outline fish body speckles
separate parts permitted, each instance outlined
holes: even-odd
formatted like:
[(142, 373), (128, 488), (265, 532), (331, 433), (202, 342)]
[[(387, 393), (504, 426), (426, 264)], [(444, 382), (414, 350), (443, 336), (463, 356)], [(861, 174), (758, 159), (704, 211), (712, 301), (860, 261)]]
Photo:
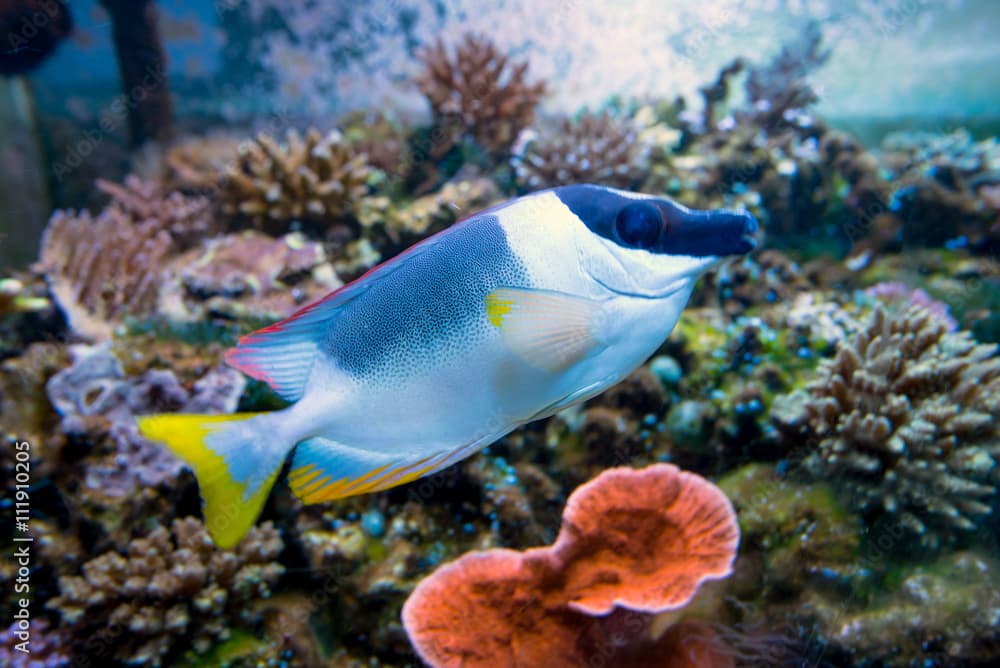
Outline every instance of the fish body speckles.
[[(284, 411), (256, 416), (228, 416), (232, 422), (204, 420), (204, 416), (152, 416), (139, 422), (147, 435), (164, 441), (194, 466), (201, 482), (209, 529), (221, 545), (237, 542), (253, 521), (286, 455), (294, 451), (289, 481), (297, 496), (309, 503), (385, 489), (427, 475), (466, 457), (522, 424), (596, 395), (628, 374), (654, 352), (673, 328), (698, 276), (724, 256), (748, 252), (758, 224), (746, 212), (689, 210), (668, 200), (595, 186), (567, 186), (529, 195), (482, 212), (425, 241), (286, 320), (247, 336), (226, 356), (230, 364), (267, 383), (294, 404)], [(268, 446), (246, 444), (266, 433)], [(235, 520), (232, 512), (233, 498), (241, 500)], [(196, 433), (194, 446), (182, 430)]]

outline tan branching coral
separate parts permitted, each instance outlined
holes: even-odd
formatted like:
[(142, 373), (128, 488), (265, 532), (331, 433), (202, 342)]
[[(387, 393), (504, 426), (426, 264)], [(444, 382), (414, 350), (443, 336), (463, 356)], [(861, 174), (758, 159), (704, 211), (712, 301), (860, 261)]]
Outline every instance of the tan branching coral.
[(206, 136), (190, 137), (179, 141), (168, 147), (163, 155), (160, 170), (160, 177), (167, 188), (188, 193), (214, 193), (220, 188), (222, 180), (228, 168), (237, 162), (239, 138), (228, 134), (213, 134)]
[(990, 502), (997, 490), (992, 479), (1000, 459), (1000, 362), (994, 345), (977, 345), (968, 332), (948, 333), (946, 323), (927, 310), (913, 305), (906, 311), (894, 316), (878, 308), (864, 330), (838, 344), (836, 357), (821, 366), (817, 380), (810, 386), (805, 410), (810, 431), (819, 439), (815, 452), (806, 459), (807, 468), (820, 477), (835, 479), (867, 516), (889, 514), (931, 545), (959, 530), (975, 529), (975, 520), (990, 512)]
[(288, 131), (284, 144), (263, 132), (255, 140), (241, 143), (236, 162), (227, 169), (222, 194), (223, 212), (239, 220), (247, 220), (257, 227), (275, 234), (286, 233), (290, 222), (296, 221), (326, 225), (354, 216), (368, 192), (367, 181), (372, 172), (364, 153), (357, 152), (338, 130), (324, 135), (312, 128), (304, 137), (295, 130)]
[(46, 275), (53, 296), (65, 314), (71, 329), (83, 337), (95, 340), (109, 339), (116, 323), (125, 315), (151, 312), (155, 306), (159, 280), (159, 271), (173, 246), (170, 234), (156, 223), (148, 221), (136, 225), (120, 208), (110, 207), (94, 218), (87, 212), (79, 213), (56, 211), (43, 234), (40, 268)]
[(178, 192), (166, 193), (158, 183), (129, 175), (123, 185), (99, 179), (96, 184), (98, 189), (110, 196), (112, 200), (111, 206), (118, 208), (136, 223), (148, 222), (168, 232), (177, 250), (188, 247), (219, 232), (219, 227), (212, 213), (209, 199), (198, 196), (186, 196)]
[(466, 34), (456, 48), (452, 58), (440, 40), (423, 54), (425, 69), (416, 79), (417, 85), (430, 102), (435, 126), (428, 152), (431, 158), (440, 158), (464, 136), (470, 137), (491, 154), (502, 156), (506, 154), (520, 131), (533, 121), (535, 108), (547, 88), (543, 81), (529, 83), (526, 79), (528, 62), (513, 62), (485, 35)]
[(587, 113), (574, 122), (567, 118), (562, 121), (558, 130), (550, 135), (528, 143), (524, 153), (516, 162), (517, 181), (523, 186), (534, 189), (584, 182), (595, 183), (622, 188), (635, 187), (645, 175), (648, 149), (638, 139), (638, 130), (629, 123), (606, 112), (602, 114)]
[(89, 212), (55, 211), (43, 235), (39, 270), (46, 275), (52, 293), (76, 333), (88, 339), (110, 339), (114, 326), (126, 315), (140, 315), (150, 313), (155, 305), (161, 271), (168, 256), (214, 234), (216, 230), (208, 199), (200, 197), (188, 197), (178, 193), (165, 194), (158, 185), (130, 175), (123, 185), (98, 180), (97, 187), (112, 197), (110, 204), (95, 218)]
[(68, 627), (78, 642), (81, 654), (107, 658), (107, 652), (125, 663), (159, 666), (173, 650), (191, 646), (203, 653), (214, 643), (229, 636), (230, 626), (252, 623), (249, 603), (270, 596), (270, 590), (284, 570), (275, 560), (284, 547), (279, 534), (269, 522), (253, 529), (236, 550), (219, 550), (213, 545), (201, 522), (192, 518), (175, 520), (170, 531), (163, 527), (131, 542), (125, 555), (110, 551), (84, 564), (82, 575), (60, 578), (61, 595), (47, 604), (62, 615), (62, 627)]

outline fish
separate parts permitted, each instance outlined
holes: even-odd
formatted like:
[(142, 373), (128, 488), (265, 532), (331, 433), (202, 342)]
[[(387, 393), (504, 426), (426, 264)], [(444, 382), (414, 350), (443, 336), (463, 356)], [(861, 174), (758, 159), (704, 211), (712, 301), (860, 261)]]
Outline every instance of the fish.
[(279, 411), (225, 415), (159, 414), (137, 418), (142, 435), (162, 443), (192, 468), (200, 486), (206, 527), (219, 547), (235, 546), (254, 524), (289, 454), (288, 484), (302, 503), (311, 504), (388, 489), (434, 473), (464, 459), (521, 426), (587, 400), (623, 379), (651, 356), (672, 331), (700, 275), (726, 257), (745, 254), (756, 248), (758, 223), (746, 210), (692, 210), (666, 198), (589, 184), (574, 184), (535, 192), (483, 210), (422, 241), (290, 317), (245, 336), (225, 356), (226, 363), (267, 384), (291, 405)]

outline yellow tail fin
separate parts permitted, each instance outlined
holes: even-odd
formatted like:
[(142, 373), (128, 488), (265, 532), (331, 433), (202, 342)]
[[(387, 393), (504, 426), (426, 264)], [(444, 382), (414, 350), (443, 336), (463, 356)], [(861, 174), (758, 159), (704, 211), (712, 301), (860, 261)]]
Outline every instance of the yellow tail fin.
[(266, 414), (246, 413), (230, 415), (169, 414), (137, 417), (140, 432), (147, 438), (164, 443), (172, 452), (192, 468), (198, 481), (204, 504), (203, 509), (206, 527), (217, 545), (223, 548), (233, 547), (244, 537), (256, 520), (281, 468), (284, 458), (294, 444), (283, 445), (275, 442)]

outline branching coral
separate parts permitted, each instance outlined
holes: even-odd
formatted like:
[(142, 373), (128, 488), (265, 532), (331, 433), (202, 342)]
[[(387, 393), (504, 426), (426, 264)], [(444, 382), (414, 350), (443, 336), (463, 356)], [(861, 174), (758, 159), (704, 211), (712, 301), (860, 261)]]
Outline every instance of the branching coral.
[(97, 186), (112, 197), (111, 203), (95, 218), (88, 212), (56, 211), (43, 234), (39, 269), (45, 273), (53, 295), (76, 333), (90, 339), (107, 339), (124, 316), (148, 314), (154, 309), (161, 272), (167, 257), (173, 252), (192, 244), (215, 231), (208, 200), (200, 197), (187, 197), (177, 193), (165, 195), (158, 186), (130, 176), (123, 185), (100, 181)]
[(122, 185), (99, 179), (96, 184), (98, 189), (111, 197), (113, 207), (120, 209), (136, 224), (149, 222), (168, 232), (176, 249), (183, 249), (217, 233), (219, 228), (212, 214), (209, 200), (204, 197), (186, 196), (178, 192), (166, 193), (159, 184), (130, 175)]
[(294, 130), (288, 132), (284, 144), (265, 134), (259, 134), (256, 140), (242, 143), (239, 148), (237, 161), (227, 169), (221, 195), (223, 210), (229, 215), (239, 220), (247, 220), (259, 228), (278, 234), (287, 232), (289, 223), (296, 221), (326, 225), (349, 218), (356, 213), (368, 191), (367, 180), (371, 174), (366, 155), (355, 151), (339, 131), (334, 130), (324, 136), (313, 128), (304, 137)]
[(280, 535), (269, 522), (254, 528), (236, 550), (217, 550), (201, 523), (191, 517), (173, 521), (171, 531), (159, 526), (147, 536), (132, 540), (125, 555), (110, 551), (84, 564), (82, 575), (60, 578), (61, 595), (47, 605), (61, 614), (63, 623), (73, 632), (82, 653), (99, 659), (109, 653), (119, 660), (141, 665), (159, 665), (172, 651), (190, 645), (203, 653), (215, 642), (229, 636), (230, 626), (255, 623), (249, 603), (266, 597), (285, 569), (275, 562), (284, 547)]
[(186, 138), (179, 141), (167, 148), (162, 158), (160, 179), (168, 189), (181, 191), (187, 193), (216, 193), (220, 187), (222, 180), (228, 168), (236, 163), (240, 141), (237, 137), (226, 134), (209, 134), (211, 135)]
[(43, 236), (40, 269), (46, 274), (53, 296), (64, 312), (72, 330), (84, 337), (97, 340), (111, 338), (115, 324), (128, 314), (150, 313), (155, 305), (160, 271), (172, 245), (170, 234), (153, 222), (136, 224), (120, 209), (113, 207), (105, 210), (96, 218), (85, 212), (79, 214), (57, 211), (50, 221)]
[(455, 50), (452, 58), (440, 40), (423, 54), (425, 69), (417, 78), (417, 84), (430, 103), (435, 122), (434, 140), (429, 148), (430, 158), (440, 158), (465, 136), (469, 136), (490, 153), (498, 157), (506, 154), (520, 131), (533, 121), (535, 107), (547, 89), (544, 82), (529, 83), (526, 79), (528, 62), (514, 63), (485, 36), (466, 34)]
[(568, 500), (559, 536), (554, 545), (522, 552), (501, 549), (471, 553), (442, 568), (420, 584), (403, 607), (403, 620), (408, 634), (422, 658), (433, 666), (499, 666), (584, 665), (593, 651), (614, 642), (613, 665), (732, 666), (731, 656), (713, 650), (710, 640), (697, 660), (679, 649), (699, 635), (679, 625), (663, 636), (651, 631), (652, 614), (685, 607), (703, 581), (725, 577), (730, 571), (738, 539), (738, 527), (729, 502), (710, 482), (663, 463), (641, 470), (611, 469), (575, 491)]
[(523, 187), (537, 189), (582, 182), (589, 182), (622, 188), (634, 188), (642, 179), (646, 170), (646, 155), (649, 149), (638, 140), (637, 131), (628, 121), (620, 120), (606, 112), (602, 114), (585, 114), (575, 122), (564, 118), (558, 130), (552, 134), (528, 143), (522, 156), (517, 157), (515, 165), (517, 180)]
[(930, 545), (952, 536), (956, 531), (975, 529), (977, 519), (990, 512), (990, 502), (997, 492), (992, 479), (1000, 454), (1000, 362), (994, 345), (977, 345), (967, 332), (949, 333), (945, 322), (920, 306), (911, 306), (906, 312), (893, 316), (879, 307), (864, 330), (838, 345), (835, 359), (823, 363), (805, 406), (807, 426), (819, 441), (805, 464), (816, 476), (837, 480), (850, 498), (868, 517), (888, 513)]

